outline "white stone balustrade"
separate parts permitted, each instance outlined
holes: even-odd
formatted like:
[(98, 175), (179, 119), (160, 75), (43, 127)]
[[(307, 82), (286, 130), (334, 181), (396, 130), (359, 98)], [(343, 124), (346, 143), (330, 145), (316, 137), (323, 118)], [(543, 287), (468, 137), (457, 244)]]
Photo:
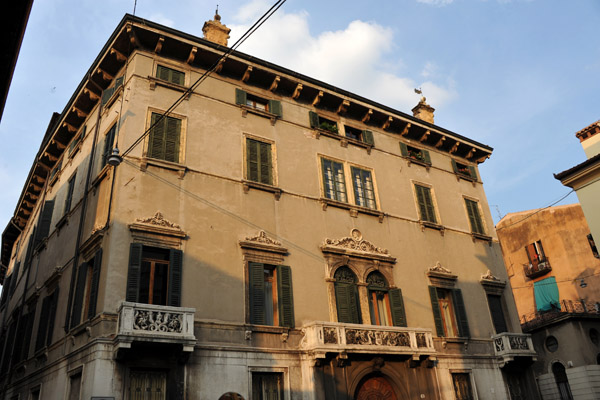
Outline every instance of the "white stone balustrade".
[(536, 358), (536, 354), (530, 334), (516, 333), (511, 333), (505, 332), (492, 336), (494, 347), (495, 355), (502, 358), (502, 364), (514, 360), (515, 357), (531, 357)]

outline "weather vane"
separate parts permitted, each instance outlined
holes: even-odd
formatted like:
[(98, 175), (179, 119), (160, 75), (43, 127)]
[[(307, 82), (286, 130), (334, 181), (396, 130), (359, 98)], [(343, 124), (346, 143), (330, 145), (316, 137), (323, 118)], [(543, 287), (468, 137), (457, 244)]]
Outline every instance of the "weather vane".
[(425, 102), (426, 99), (424, 95), (423, 94), (422, 88), (420, 86), (417, 90), (417, 88), (414, 89), (414, 92), (420, 95), (421, 95), (421, 101), (424, 102)]

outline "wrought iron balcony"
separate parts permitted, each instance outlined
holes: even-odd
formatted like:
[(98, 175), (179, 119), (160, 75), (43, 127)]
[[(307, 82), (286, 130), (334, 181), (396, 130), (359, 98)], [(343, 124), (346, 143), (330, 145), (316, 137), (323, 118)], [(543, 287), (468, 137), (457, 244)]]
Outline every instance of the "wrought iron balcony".
[(544, 275), (552, 270), (548, 258), (544, 258), (546, 259), (541, 260), (537, 263), (531, 264), (524, 264), (524, 271), (527, 278), (533, 279), (540, 276)]
[(192, 352), (197, 341), (194, 335), (194, 308), (173, 307), (129, 302), (123, 302), (119, 310), (118, 334), (116, 338), (117, 348), (130, 348), (133, 341), (179, 344), (183, 345), (183, 351)]
[(536, 357), (536, 353), (533, 346), (531, 335), (519, 333), (502, 333), (492, 336), (494, 344), (495, 355), (501, 358), (502, 363), (505, 364), (511, 361), (516, 357), (532, 357), (535, 361)]
[(304, 350), (316, 353), (336, 352), (357, 353), (398, 354), (403, 354), (415, 356), (422, 355), (432, 355), (436, 353), (433, 343), (432, 332), (428, 329), (380, 326), (326, 322), (311, 322), (302, 328), (304, 336), (300, 347)]

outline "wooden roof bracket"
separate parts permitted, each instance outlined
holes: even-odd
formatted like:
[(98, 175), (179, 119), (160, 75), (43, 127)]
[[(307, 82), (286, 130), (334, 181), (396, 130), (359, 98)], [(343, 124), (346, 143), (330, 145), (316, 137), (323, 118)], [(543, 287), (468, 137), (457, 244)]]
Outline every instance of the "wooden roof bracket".
[(342, 100), (342, 101), (337, 110), (338, 115), (339, 114), (343, 114), (346, 113), (347, 110), (350, 105), (350, 101), (348, 100)]
[(361, 120), (363, 123), (367, 123), (369, 121), (373, 114), (373, 110), (372, 109), (368, 109), (368, 110), (365, 114)]
[(323, 91), (319, 91), (317, 95), (315, 97), (312, 103), (312, 104), (315, 108), (320, 102), (324, 94), (324, 92)]
[(51, 144), (55, 145), (58, 149), (62, 151), (63, 150), (66, 148), (66, 145), (60, 142), (55, 139), (52, 139), (51, 142)]
[(457, 151), (460, 144), (460, 142), (456, 141), (456, 142), (450, 150), (450, 152), (448, 153), (452, 154), (456, 152)]
[(186, 63), (191, 65), (194, 62), (196, 54), (198, 50), (199, 49), (195, 46), (193, 46), (188, 57), (186, 61)]
[(427, 139), (431, 132), (429, 131), (431, 130), (426, 130), (426, 131), (421, 137), (419, 140), (420, 143), (421, 141), (421, 143), (427, 140)]
[(293, 93), (292, 98), (295, 100), (297, 100), (299, 97), (303, 88), (303, 85), (300, 83), (298, 83)]
[(160, 54), (164, 41), (164, 36), (160, 36), (158, 40), (157, 41), (154, 51), (156, 54)]
[(445, 136), (442, 136), (435, 145), (434, 147), (436, 148), (440, 148), (443, 144), (445, 142), (446, 138)]
[(246, 83), (248, 81), (253, 70), (253, 67), (249, 65), (244, 73), (243, 78), (242, 76), (242, 81)]
[(382, 129), (385, 130), (389, 128), (393, 120), (393, 118), (392, 116), (388, 116), (388, 118), (384, 123), (382, 126)]
[(92, 101), (96, 101), (100, 99), (100, 96), (93, 92), (89, 89), (88, 88), (84, 88), (83, 90), (84, 94), (88, 95), (88, 96)]
[[(75, 106), (72, 107), (72, 112), (76, 113), (79, 118), (86, 118), (88, 115), (88, 113)], [(85, 88), (84, 91), (85, 93)]]
[(475, 147), (474, 149), (473, 147), (468, 153), (465, 158), (467, 159), (471, 159), (475, 153), (476, 151)]
[(402, 136), (406, 136), (408, 133), (412, 125), (410, 124), (412, 123), (407, 123), (403, 130), (400, 134)]
[(220, 59), (217, 65), (214, 70), (216, 73), (220, 74), (223, 68), (224, 64), (226, 60), (227, 59), (224, 58)]
[(76, 133), (78, 130), (78, 128), (74, 127), (74, 126), (66, 122), (63, 122), (62, 127), (67, 129), (70, 133)]
[(276, 90), (281, 79), (281, 77), (279, 76), (275, 76), (275, 77), (273, 80), (273, 81), (270, 86), (269, 91), (273, 92)]
[(104, 80), (110, 81), (115, 78), (114, 77), (114, 76), (109, 73), (100, 68), (101, 67), (97, 68), (96, 72), (101, 75)]
[(136, 35), (132, 25), (130, 24), (128, 24), (126, 28), (127, 33), (129, 36), (130, 42), (133, 47), (137, 48), (139, 43), (139, 42)]
[(490, 158), (490, 154), (488, 153), (486, 154), (485, 155), (481, 157), (476, 160), (477, 163), (483, 163), (486, 159)]
[(110, 50), (110, 54), (115, 56), (117, 60), (118, 61), (123, 62), (127, 60), (127, 57), (122, 53), (114, 48), (111, 48)]

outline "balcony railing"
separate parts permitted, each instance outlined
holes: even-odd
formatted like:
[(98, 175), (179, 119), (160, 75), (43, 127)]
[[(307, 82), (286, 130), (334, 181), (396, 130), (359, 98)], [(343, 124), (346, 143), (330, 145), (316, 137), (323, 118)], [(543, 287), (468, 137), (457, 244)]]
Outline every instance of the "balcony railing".
[(527, 278), (533, 279), (540, 276), (544, 275), (552, 270), (548, 258), (543, 259), (545, 260), (539, 262), (536, 264), (524, 264), (524, 271)]
[(116, 339), (119, 347), (131, 348), (131, 343), (135, 341), (182, 344), (184, 351), (193, 351), (196, 340), (194, 333), (194, 320), (195, 308), (190, 308), (163, 306), (128, 302), (123, 302), (119, 310), (118, 334)]
[(529, 356), (535, 359), (536, 355), (531, 337), (532, 336), (528, 334), (514, 333), (502, 333), (492, 337), (494, 345), (495, 356), (502, 358), (502, 362), (506, 363), (513, 360), (517, 357)]
[(304, 350), (316, 352), (376, 353), (381, 354), (393, 354), (426, 355), (435, 354), (431, 330), (427, 329), (365, 325), (327, 322), (312, 322), (303, 327), (304, 338), (302, 344)]
[(534, 312), (521, 315), (520, 320), (521, 326), (524, 331), (529, 331), (564, 317), (582, 315), (596, 316), (600, 317), (600, 301), (564, 300), (560, 300), (560, 310), (558, 309), (545, 312)]

